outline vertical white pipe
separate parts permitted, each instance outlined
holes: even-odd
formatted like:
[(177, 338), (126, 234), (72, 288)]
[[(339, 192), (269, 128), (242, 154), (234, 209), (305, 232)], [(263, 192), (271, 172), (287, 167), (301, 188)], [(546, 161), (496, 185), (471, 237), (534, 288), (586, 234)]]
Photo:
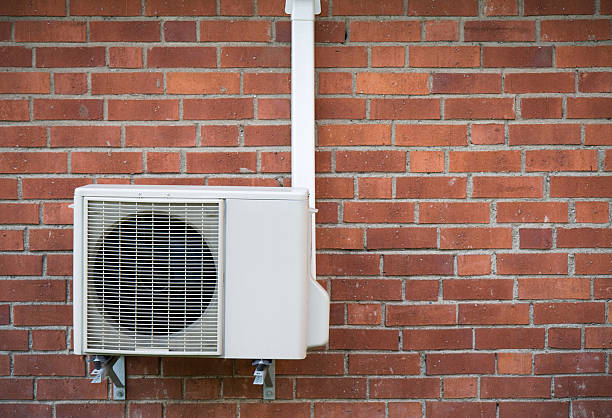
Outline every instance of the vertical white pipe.
[[(285, 12), (291, 14), (292, 28), (291, 55), (291, 118), (292, 122), (291, 133), (291, 147), (292, 187), (303, 187), (309, 190), (309, 204), (311, 208), (315, 209), (315, 133), (314, 50), (314, 15), (320, 12), (320, 0), (286, 0)], [(329, 297), (327, 293), (316, 281), (316, 255), (315, 218), (313, 211), (311, 222), (311, 249), (310, 260), (312, 277), (309, 286), (307, 342), (309, 346), (316, 346), (325, 344), (328, 338), (329, 318)]]

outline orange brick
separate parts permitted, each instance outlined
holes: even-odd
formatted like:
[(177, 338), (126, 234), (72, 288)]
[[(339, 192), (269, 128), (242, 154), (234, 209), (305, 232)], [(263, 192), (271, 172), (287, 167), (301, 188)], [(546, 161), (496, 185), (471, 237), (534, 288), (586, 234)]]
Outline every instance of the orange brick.
[(11, 93), (22, 94), (50, 93), (50, 77), (49, 73), (37, 72), (2, 72), (0, 75), (0, 94), (9, 94)]
[(440, 231), (440, 249), (481, 249), (504, 248), (512, 248), (512, 231), (508, 228), (442, 228)]
[(356, 86), (357, 93), (366, 94), (397, 94), (414, 95), (427, 94), (429, 90), (427, 85), (429, 76), (427, 74), (413, 73), (357, 73), (357, 88)]
[(349, 73), (340, 73), (332, 72), (334, 73), (318, 72), (318, 86), (320, 94), (348, 94), (352, 93), (352, 75)]
[(169, 73), (166, 75), (167, 93), (172, 94), (238, 94), (240, 91), (240, 75), (237, 73)]
[(502, 353), (497, 353), (497, 365), (498, 373), (503, 374), (531, 374), (532, 370), (532, 357), (530, 353)]
[(270, 42), (271, 34), (270, 22), (263, 20), (256, 21), (242, 20), (225, 20), (221, 21), (207, 20), (200, 28), (200, 42)]
[(464, 99), (454, 98), (445, 100), (445, 117), (449, 119), (515, 119), (514, 104), (514, 100), (510, 98), (466, 98)]
[(472, 124), (471, 129), (471, 143), (475, 145), (484, 145), (505, 144), (505, 137), (504, 126), (501, 124)]
[(597, 152), (594, 150), (541, 150), (537, 151), (526, 151), (526, 171), (597, 171)]
[(358, 192), (359, 198), (378, 198), (387, 199), (392, 197), (392, 182), (390, 178), (381, 178), (363, 177), (358, 179)]
[(404, 46), (375, 46), (371, 48), (371, 66), (375, 68), (378, 67), (405, 67), (405, 59), (406, 51)]
[(391, 128), (389, 125), (377, 124), (335, 124), (331, 125), (323, 125), (318, 127), (318, 146), (345, 146), (368, 145), (391, 145)]
[(396, 145), (403, 146), (462, 146), (467, 145), (467, 125), (437, 125), (413, 124), (409, 125), (399, 124), (396, 127)]
[(447, 21), (429, 20), (425, 22), (425, 40), (430, 41), (458, 41), (458, 21)]
[(449, 172), (515, 172), (521, 170), (521, 156), (519, 151), (492, 151), (464, 152), (458, 151), (449, 153)]

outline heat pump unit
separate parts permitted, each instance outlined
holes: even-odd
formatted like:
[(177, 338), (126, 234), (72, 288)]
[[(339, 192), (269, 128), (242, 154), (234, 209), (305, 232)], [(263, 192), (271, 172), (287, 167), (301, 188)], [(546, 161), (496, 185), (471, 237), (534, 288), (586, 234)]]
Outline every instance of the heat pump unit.
[(326, 307), (327, 295), (310, 276), (310, 246), (311, 216), (306, 189), (226, 187), (90, 185), (76, 189), (74, 208), (74, 349), (77, 354), (201, 356), (229, 358), (304, 358), (307, 346), (324, 344), (327, 336), (328, 312), (313, 309), (313, 305)]

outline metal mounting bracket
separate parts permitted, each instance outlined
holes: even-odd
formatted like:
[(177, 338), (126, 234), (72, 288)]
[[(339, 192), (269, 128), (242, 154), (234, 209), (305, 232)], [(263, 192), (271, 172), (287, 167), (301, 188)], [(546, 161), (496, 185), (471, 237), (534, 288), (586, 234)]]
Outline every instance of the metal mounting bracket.
[(263, 400), (275, 400), (275, 360), (269, 360), (261, 359), (259, 360), (254, 360), (252, 364), (256, 366), (254, 373), (255, 378), (253, 384), (263, 386)]
[(94, 363), (94, 368), (91, 374), (94, 377), (91, 383), (100, 383), (104, 377), (108, 377), (113, 385), (113, 400), (125, 400), (126, 385), (125, 362), (125, 357), (123, 356), (114, 357), (104, 356), (94, 356), (90, 361)]

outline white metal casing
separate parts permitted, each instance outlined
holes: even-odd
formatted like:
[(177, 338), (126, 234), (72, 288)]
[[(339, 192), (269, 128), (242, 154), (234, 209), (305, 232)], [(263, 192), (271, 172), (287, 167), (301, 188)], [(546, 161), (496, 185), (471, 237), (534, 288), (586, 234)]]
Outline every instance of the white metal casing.
[[(89, 199), (118, 199), (152, 201), (187, 201), (218, 200), (223, 202), (224, 211), (220, 220), (222, 233), (219, 271), (223, 271), (221, 299), (222, 313), (220, 322), (222, 342), (219, 353), (209, 354), (183, 352), (156, 348), (114, 353), (128, 355), (192, 355), (228, 358), (257, 358), (296, 359), (305, 357), (307, 345), (313, 345), (307, 334), (309, 321), (320, 322), (319, 329), (327, 326), (328, 312), (313, 313), (308, 304), (324, 306), (327, 294), (321, 295), (322, 301), (308, 301), (308, 297), (319, 298), (312, 290), (316, 283), (309, 279), (311, 215), (308, 204), (308, 192), (304, 189), (290, 188), (217, 187), (181, 186), (90, 185), (75, 189), (74, 219), (74, 349), (77, 354), (104, 354), (87, 348), (87, 313), (85, 309), (87, 280), (86, 259), (86, 221), (85, 202)], [(322, 345), (326, 341), (314, 341)]]

